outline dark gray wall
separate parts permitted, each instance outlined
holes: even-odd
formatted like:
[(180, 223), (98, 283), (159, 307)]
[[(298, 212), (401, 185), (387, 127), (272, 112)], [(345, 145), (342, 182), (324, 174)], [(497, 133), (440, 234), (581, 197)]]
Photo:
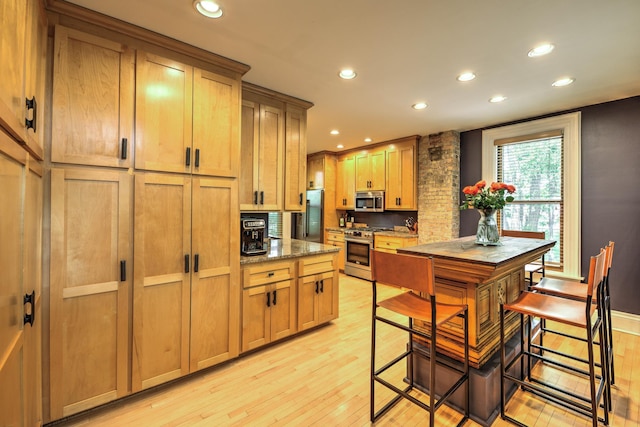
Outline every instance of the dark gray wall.
[[(527, 119), (531, 120), (576, 111), (581, 111), (582, 196), (581, 205), (582, 256), (581, 261), (582, 276), (586, 276), (589, 263), (589, 256), (596, 253), (610, 240), (616, 243), (610, 280), (612, 293), (612, 309), (634, 314), (640, 314), (640, 96), (625, 99)], [(481, 160), (482, 128), (461, 133), (461, 186), (471, 185), (481, 178)], [(475, 234), (478, 216), (469, 211), (461, 211), (460, 237)], [(490, 127), (496, 127), (518, 122), (511, 122)]]

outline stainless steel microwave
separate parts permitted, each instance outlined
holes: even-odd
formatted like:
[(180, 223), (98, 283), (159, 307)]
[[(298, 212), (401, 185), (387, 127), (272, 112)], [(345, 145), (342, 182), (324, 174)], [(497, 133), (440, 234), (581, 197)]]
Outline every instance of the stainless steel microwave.
[(384, 191), (370, 191), (368, 192), (356, 192), (355, 197), (355, 206), (354, 211), (361, 212), (384, 212)]

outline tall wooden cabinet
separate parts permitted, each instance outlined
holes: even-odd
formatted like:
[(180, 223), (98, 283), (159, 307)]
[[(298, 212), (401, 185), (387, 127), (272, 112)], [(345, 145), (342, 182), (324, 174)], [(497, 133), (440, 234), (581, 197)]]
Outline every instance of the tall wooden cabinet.
[(336, 209), (343, 210), (353, 209), (355, 205), (355, 156), (353, 153), (339, 156), (337, 160), (336, 173)]
[(0, 56), (3, 66), (3, 74), (0, 80), (0, 204), (2, 211), (0, 218), (0, 269), (2, 277), (0, 291), (0, 425), (42, 425), (41, 368), (42, 295), (41, 284), (42, 178), (44, 171), (40, 161), (44, 158), (43, 143), (45, 108), (44, 86), (46, 50), (46, 24), (39, 0), (3, 1), (0, 8)]
[(386, 153), (386, 167), (387, 171), (386, 176), (385, 210), (417, 210), (417, 138), (411, 137), (405, 141), (394, 144), (387, 148)]
[(124, 171), (87, 168), (52, 168), (51, 173), (51, 254), (50, 289), (51, 310), (50, 325), (50, 380), (51, 384), (50, 405), (51, 415), (55, 419), (73, 414), (126, 395), (128, 391), (129, 361), (129, 298), (132, 280), (132, 177)]
[(306, 125), (306, 111), (295, 106), (287, 105), (285, 119), (285, 162), (284, 167), (285, 175), (284, 180), (285, 184), (284, 195), (284, 209), (288, 211), (303, 211), (306, 207), (306, 184), (305, 180), (306, 176), (307, 158)]
[[(83, 15), (67, 16), (74, 7), (58, 9), (54, 3), (50, 12), (56, 23), (52, 48), (53, 111), (51, 129), (51, 189), (49, 197), (51, 226), (49, 286), (51, 319), (47, 371), (49, 379), (45, 397), (49, 402), (44, 421), (52, 421), (238, 356), (240, 347), (239, 220), (238, 180), (240, 159), (240, 78), (249, 67), (165, 38), (124, 25), (107, 32), (103, 27), (111, 18)], [(100, 21), (98, 26), (86, 25), (85, 18)]]

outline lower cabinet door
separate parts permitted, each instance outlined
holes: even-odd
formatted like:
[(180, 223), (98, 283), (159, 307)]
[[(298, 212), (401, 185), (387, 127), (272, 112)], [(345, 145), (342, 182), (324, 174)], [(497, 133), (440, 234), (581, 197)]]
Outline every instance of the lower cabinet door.
[(189, 372), (190, 273), (191, 269), (191, 176), (150, 173), (140, 173), (135, 176), (135, 190), (134, 261), (132, 380), (132, 391), (139, 391), (185, 375)]
[(339, 303), (338, 292), (339, 287), (338, 284), (338, 275), (336, 275), (332, 272), (322, 273), (320, 281), (320, 291), (318, 294), (318, 319), (319, 323), (324, 323), (337, 318), (338, 316), (338, 307)]
[(302, 331), (318, 325), (318, 317), (316, 296), (319, 291), (319, 280), (317, 275), (308, 275), (300, 278), (298, 282), (298, 330)]
[(51, 173), (51, 218), (50, 333), (50, 402), (52, 419), (58, 419), (127, 395), (129, 348), (129, 295), (131, 283), (131, 178), (126, 172), (89, 169), (64, 169), (52, 168)]
[(293, 280), (288, 280), (272, 284), (270, 314), (271, 322), (271, 341), (275, 341), (291, 335), (296, 332), (295, 315), (295, 289)]
[(271, 334), (270, 319), (271, 290), (270, 286), (258, 286), (243, 290), (243, 301), (242, 352), (248, 351), (266, 344), (270, 341), (270, 332)]

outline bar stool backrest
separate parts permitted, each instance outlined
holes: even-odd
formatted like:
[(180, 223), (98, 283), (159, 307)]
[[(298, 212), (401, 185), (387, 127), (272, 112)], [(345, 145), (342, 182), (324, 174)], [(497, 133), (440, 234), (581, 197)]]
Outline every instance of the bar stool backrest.
[(605, 277), (608, 278), (612, 264), (612, 258), (615, 244), (613, 241), (609, 241), (609, 243), (606, 248), (607, 252), (607, 256), (604, 274)]
[(432, 257), (425, 257), (390, 253), (373, 250), (371, 251), (372, 267), (372, 279), (377, 282), (397, 287), (410, 289), (418, 292), (425, 293), (432, 297), (435, 295), (434, 285), (435, 279)]
[(599, 254), (591, 257), (587, 289), (587, 301), (591, 304), (590, 311), (593, 312), (596, 308), (596, 299), (591, 299), (594, 295), (598, 296), (600, 287), (602, 284), (607, 255), (607, 250), (601, 249)]

